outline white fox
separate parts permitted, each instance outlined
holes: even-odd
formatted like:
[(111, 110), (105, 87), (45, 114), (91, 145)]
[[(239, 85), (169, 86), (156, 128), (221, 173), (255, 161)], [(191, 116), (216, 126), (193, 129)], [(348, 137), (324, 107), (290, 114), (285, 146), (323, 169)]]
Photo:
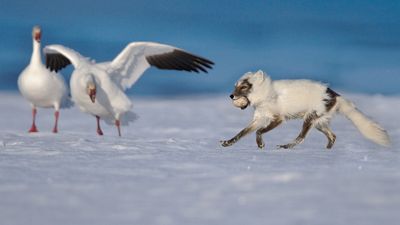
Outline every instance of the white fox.
[(243, 75), (235, 85), (235, 89), (231, 97), (235, 106), (244, 109), (249, 105), (253, 106), (255, 110), (253, 119), (251, 123), (230, 140), (221, 141), (222, 146), (226, 147), (232, 145), (242, 137), (256, 130), (256, 141), (259, 148), (264, 148), (265, 145), (261, 135), (279, 126), (283, 121), (291, 119), (303, 119), (304, 121), (302, 129), (299, 135), (293, 142), (283, 145), (279, 145), (280, 148), (292, 148), (303, 141), (310, 129), (314, 127), (325, 135), (329, 139), (326, 148), (331, 149), (336, 139), (336, 135), (330, 130), (329, 123), (333, 115), (338, 111), (348, 118), (363, 135), (368, 139), (380, 145), (386, 146), (390, 146), (390, 140), (388, 134), (380, 125), (368, 118), (357, 109), (354, 104), (342, 97), (322, 83), (309, 80), (282, 80), (272, 81), (269, 76), (260, 70), (255, 73), (249, 72)]

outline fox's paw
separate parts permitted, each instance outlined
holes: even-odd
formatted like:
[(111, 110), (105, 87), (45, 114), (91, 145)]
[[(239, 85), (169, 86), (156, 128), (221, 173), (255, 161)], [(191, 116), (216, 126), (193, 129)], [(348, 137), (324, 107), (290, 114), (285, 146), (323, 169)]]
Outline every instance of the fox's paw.
[(265, 145), (265, 143), (261, 141), (262, 142), (257, 142), (257, 145), (259, 149), (264, 149)]
[(256, 138), (256, 142), (259, 149), (263, 149), (265, 146), (264, 142), (261, 136), (262, 135), (257, 134)]
[(233, 142), (228, 140), (229, 141), (220, 141), (220, 142), (223, 147), (227, 147), (233, 145)]

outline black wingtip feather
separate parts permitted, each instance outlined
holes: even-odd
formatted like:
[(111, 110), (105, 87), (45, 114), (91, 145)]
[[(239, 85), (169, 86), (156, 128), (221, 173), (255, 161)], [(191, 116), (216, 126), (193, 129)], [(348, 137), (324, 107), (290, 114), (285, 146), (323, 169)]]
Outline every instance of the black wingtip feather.
[(198, 73), (200, 72), (208, 73), (207, 69), (212, 69), (213, 62), (207, 59), (191, 54), (181, 50), (175, 49), (174, 51), (167, 53), (155, 55), (147, 56), (146, 59), (150, 65), (154, 66), (160, 69), (177, 70), (184, 70), (190, 72), (194, 72)]
[(46, 55), (46, 69), (47, 67), (50, 71), (54, 71), (57, 72), (62, 69), (71, 64), (70, 60), (63, 55), (62, 54), (54, 53), (49, 53), (47, 54)]

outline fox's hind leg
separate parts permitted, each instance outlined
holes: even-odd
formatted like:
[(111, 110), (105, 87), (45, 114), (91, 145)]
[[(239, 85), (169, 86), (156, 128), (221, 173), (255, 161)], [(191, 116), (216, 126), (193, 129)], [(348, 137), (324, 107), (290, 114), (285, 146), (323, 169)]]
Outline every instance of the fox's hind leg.
[(319, 120), (320, 121), (317, 121), (315, 126), (317, 130), (318, 130), (324, 134), (328, 139), (328, 143), (326, 147), (326, 148), (331, 149), (336, 140), (336, 136), (331, 130), (329, 126), (329, 122), (331, 118), (337, 110), (337, 96), (341, 96), (329, 88), (327, 88), (326, 92), (327, 96), (328, 97), (323, 100), (325, 103), (325, 111), (326, 111), (325, 115), (321, 116)]
[(328, 124), (324, 123), (326, 124), (318, 124), (316, 125), (316, 129), (323, 133), (328, 139), (328, 143), (326, 147), (326, 148), (331, 149), (333, 145), (334, 144), (336, 139), (336, 135), (332, 132), (328, 125)]
[(292, 148), (298, 144), (302, 143), (304, 140), (307, 134), (312, 127), (315, 120), (319, 118), (315, 111), (312, 113), (307, 115), (304, 120), (302, 129), (300, 133), (296, 139), (292, 142), (284, 145), (278, 145), (279, 148), (282, 148), (287, 149)]

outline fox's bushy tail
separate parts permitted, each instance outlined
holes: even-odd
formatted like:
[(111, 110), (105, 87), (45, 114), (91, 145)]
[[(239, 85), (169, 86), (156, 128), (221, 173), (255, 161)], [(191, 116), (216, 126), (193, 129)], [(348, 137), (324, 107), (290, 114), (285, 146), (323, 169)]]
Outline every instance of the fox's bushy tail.
[(390, 139), (388, 135), (386, 130), (381, 127), (380, 125), (368, 118), (361, 112), (357, 109), (353, 103), (347, 100), (342, 97), (337, 97), (338, 107), (339, 112), (346, 116), (355, 126), (360, 132), (363, 136), (372, 141), (378, 144), (386, 147), (390, 146)]

